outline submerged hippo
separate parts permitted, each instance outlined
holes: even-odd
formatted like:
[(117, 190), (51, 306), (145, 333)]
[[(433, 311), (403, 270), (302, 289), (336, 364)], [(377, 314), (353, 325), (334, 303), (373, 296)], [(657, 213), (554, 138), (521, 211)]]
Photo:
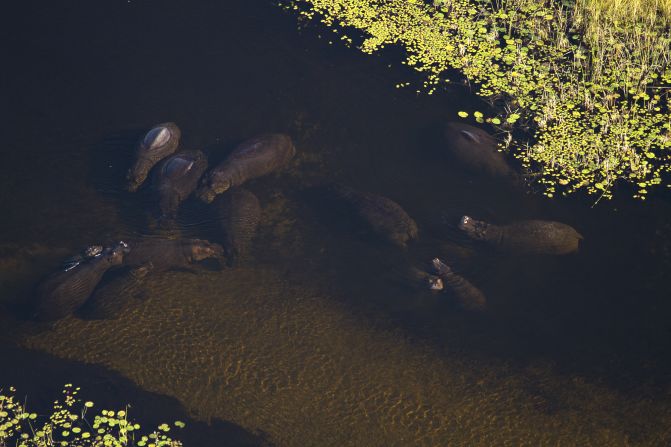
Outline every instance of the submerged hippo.
[(221, 224), (224, 232), (224, 246), (229, 263), (233, 263), (240, 257), (245, 255), (254, 236), (260, 220), (261, 214), (261, 208), (257, 197), (249, 191), (242, 188), (233, 188), (224, 194), (218, 197), (214, 204), (221, 220)]
[(174, 240), (159, 238), (149, 238), (138, 240), (129, 240), (130, 252), (124, 259), (123, 265), (131, 269), (130, 274), (117, 277), (99, 289), (95, 293), (78, 312), (79, 316), (86, 319), (114, 319), (126, 308), (143, 299), (147, 295), (144, 286), (146, 277), (150, 274), (175, 269), (189, 269), (193, 263), (210, 258), (219, 258), (223, 256), (223, 248), (217, 244), (198, 239), (188, 239)]
[(506, 251), (531, 254), (551, 254), (558, 255), (567, 254), (578, 251), (580, 242), (584, 237), (569, 225), (553, 221), (535, 220), (528, 220), (500, 226), (476, 220), (468, 216), (463, 216), (458, 227), (473, 239), (484, 241)]
[(126, 308), (130, 308), (142, 302), (148, 295), (147, 291), (144, 286), (143, 278), (139, 278), (132, 275), (120, 275), (106, 282), (95, 290), (93, 294), (76, 313), (77, 317), (88, 320), (103, 320), (116, 319)]
[(337, 198), (347, 203), (359, 218), (363, 221), (376, 233), (398, 246), (406, 248), (408, 241), (418, 238), (418, 228), (416, 223), (403, 209), (400, 205), (388, 198), (371, 193), (358, 191), (343, 185), (336, 184), (329, 187), (328, 191)]
[(221, 163), (212, 170), (204, 177), (196, 194), (202, 200), (207, 203), (211, 203), (216, 195), (220, 194), (235, 186), (239, 186), (248, 180), (263, 176), (287, 164), (295, 154), (295, 148), (290, 136), (283, 134), (267, 134), (253, 138), (242, 143)]
[(484, 293), (463, 277), (453, 272), (452, 270), (445, 262), (438, 258), (433, 258), (432, 263), (433, 267), (436, 274), (442, 281), (443, 286), (454, 294), (460, 307), (466, 310), (473, 311), (484, 311), (487, 307), (487, 302)]
[(450, 122), (445, 126), (444, 135), (453, 157), (466, 167), (476, 172), (480, 172), (495, 178), (504, 179), (514, 182), (518, 182), (518, 175), (507, 163), (503, 154), (498, 151), (497, 141), (482, 129), (458, 122)]
[(85, 254), (69, 261), (60, 272), (53, 274), (38, 286), (34, 310), (34, 317), (39, 320), (48, 321), (56, 320), (71, 314), (83, 305), (89, 297), (102, 278), (105, 272), (111, 268), (122, 264), (125, 256), (129, 251), (128, 245), (124, 242), (119, 242), (113, 247), (103, 248), (99, 246), (91, 246)]
[(196, 188), (200, 178), (207, 168), (208, 164), (207, 158), (204, 153), (198, 150), (184, 150), (176, 153), (160, 162), (154, 175), (153, 182), (153, 187), (159, 197), (159, 202), (161, 217), (170, 219), (174, 218), (180, 205)]
[(221, 245), (200, 239), (180, 239), (146, 238), (137, 240), (129, 240), (128, 243), (131, 249), (128, 255), (123, 259), (123, 265), (132, 269), (133, 274), (137, 277), (142, 277), (149, 273), (182, 268), (189, 268), (193, 263), (210, 258), (223, 258), (224, 250)]
[(172, 154), (177, 150), (181, 136), (181, 131), (174, 122), (160, 123), (147, 132), (139, 143), (136, 151), (134, 163), (127, 173), (127, 190), (134, 193), (146, 179), (151, 169), (161, 160)]

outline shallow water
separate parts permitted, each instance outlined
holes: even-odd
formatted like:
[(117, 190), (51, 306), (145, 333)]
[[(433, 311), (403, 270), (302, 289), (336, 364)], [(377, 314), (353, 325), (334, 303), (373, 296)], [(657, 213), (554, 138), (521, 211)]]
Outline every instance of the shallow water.
[[(665, 277), (671, 272), (671, 201), (662, 195), (642, 205), (623, 198), (591, 207), (593, 199), (548, 200), (497, 185), (461, 169), (442, 154), (436, 125), (477, 101), (458, 85), (432, 98), (393, 86), (415, 76), (388, 58), (367, 57), (317, 38), (318, 30), (297, 31), (295, 18), (268, 2), (225, 2), (199, 5), (171, 2), (18, 6), (5, 30), (11, 43), (6, 139), (0, 171), (0, 301), (20, 307), (32, 284), (72, 251), (99, 240), (157, 233), (148, 212), (156, 205), (148, 192), (125, 194), (122, 183), (137, 137), (150, 125), (171, 119), (182, 127), (183, 147), (204, 149), (214, 166), (237, 143), (259, 132), (286, 131), (295, 139), (299, 156), (286, 171), (248, 184), (263, 206), (262, 224), (250, 258), (237, 269), (162, 273), (137, 286), (112, 274), (97, 292), (115, 318), (100, 320), (70, 317), (49, 328), (8, 317), (3, 327), (15, 343), (65, 358), (103, 365), (122, 374), (146, 390), (176, 397), (196, 418), (229, 420), (251, 431), (263, 431), (276, 445), (663, 445), (671, 440), (669, 286)], [(562, 257), (516, 257), (500, 255), (465, 239), (455, 227), (462, 214), (503, 223), (522, 218), (555, 219), (572, 225), (586, 237), (580, 254)], [(420, 224), (420, 240), (403, 252), (371, 237), (331, 211), (308, 187), (335, 180), (394, 199)], [(448, 296), (415, 291), (404, 278), (408, 266), (421, 264), (441, 255), (487, 294), (491, 312), (475, 316), (456, 310)], [(221, 239), (214, 216), (204, 204), (186, 202), (179, 217), (183, 235)]]

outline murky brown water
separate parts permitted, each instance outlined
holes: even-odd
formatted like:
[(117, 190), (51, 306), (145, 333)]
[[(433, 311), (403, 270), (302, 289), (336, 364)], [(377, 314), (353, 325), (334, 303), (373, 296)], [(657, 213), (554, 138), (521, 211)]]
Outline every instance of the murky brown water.
[[(8, 26), (12, 66), (0, 182), (0, 303), (9, 304), (1, 333), (21, 346), (108, 367), (150, 391), (176, 397), (197, 419), (224, 419), (265, 434), (278, 446), (499, 445), (667, 445), (671, 440), (671, 290), (666, 279), (671, 272), (671, 204), (663, 195), (642, 205), (624, 198), (592, 208), (589, 199), (545, 200), (474, 177), (442, 156), (435, 125), (477, 101), (458, 87), (432, 98), (393, 88), (413, 75), (386, 60), (329, 45), (314, 32), (297, 33), (294, 18), (265, 2), (186, 3), (174, 2), (18, 6)], [(288, 171), (249, 183), (263, 206), (263, 222), (250, 259), (237, 269), (163, 273), (135, 286), (122, 277), (108, 276), (97, 293), (117, 318), (90, 321), (73, 315), (50, 328), (12, 319), (11, 309), (28, 297), (31, 286), (77, 248), (104, 239), (156, 233), (146, 211), (154, 205), (149, 193), (123, 193), (122, 182), (137, 136), (149, 125), (169, 119), (181, 124), (185, 147), (203, 148), (214, 166), (235, 143), (263, 131), (286, 131), (294, 138), (299, 154)], [(462, 213), (501, 222), (524, 218), (556, 219), (571, 224), (586, 237), (579, 255), (563, 257), (505, 257), (464, 239), (454, 227)], [(403, 253), (361, 233), (331, 211), (306, 187), (333, 179), (397, 200), (420, 225), (420, 240)], [(483, 316), (457, 311), (447, 297), (413, 290), (403, 278), (405, 270), (439, 255), (447, 258), (488, 295), (491, 311)], [(183, 235), (218, 240), (222, 237), (206, 206), (189, 201), (180, 214)]]
[(496, 360), (490, 362), (457, 355), (445, 356), (427, 344), (400, 331), (371, 326), (369, 321), (356, 317), (319, 291), (290, 283), (274, 270), (257, 268), (213, 273), (171, 273), (154, 277), (146, 284), (149, 295), (140, 301), (132, 299), (115, 320), (87, 322), (73, 317), (58, 323), (52, 330), (25, 338), (24, 346), (46, 350), (59, 356), (110, 366), (148, 390), (177, 397), (189, 410), (202, 419), (215, 417), (267, 432), (278, 445), (296, 446), (315, 445), (581, 445), (662, 445), (669, 435), (668, 405), (625, 396), (572, 375), (560, 376), (543, 363), (518, 370)]

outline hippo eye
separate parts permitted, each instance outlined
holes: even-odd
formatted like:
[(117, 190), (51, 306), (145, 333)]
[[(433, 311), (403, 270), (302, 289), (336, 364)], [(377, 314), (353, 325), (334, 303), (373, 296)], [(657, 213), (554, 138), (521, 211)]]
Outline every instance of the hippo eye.
[(460, 133), (467, 139), (475, 143), (480, 143), (481, 141), (479, 137), (472, 132), (467, 130), (461, 130)]
[(170, 138), (171, 134), (168, 128), (164, 127), (155, 127), (148, 132), (145, 137), (143, 141), (143, 146), (150, 148), (154, 148), (159, 147), (165, 145)]
[(184, 175), (194, 166), (194, 161), (190, 159), (179, 157), (175, 157), (167, 162), (164, 169), (164, 172), (168, 177), (173, 178), (179, 177)]

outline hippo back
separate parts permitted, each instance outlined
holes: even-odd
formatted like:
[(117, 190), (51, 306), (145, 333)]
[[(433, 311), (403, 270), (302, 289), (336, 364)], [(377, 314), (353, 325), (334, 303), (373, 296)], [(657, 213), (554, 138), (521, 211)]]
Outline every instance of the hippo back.
[(295, 148), (289, 136), (282, 134), (266, 134), (255, 137), (240, 144), (220, 166), (220, 171), (231, 174), (232, 186), (238, 186), (248, 180), (263, 176), (287, 164), (295, 154)]
[(295, 148), (291, 139), (287, 134), (263, 134), (245, 141), (238, 146), (227, 159), (231, 161), (252, 160), (257, 160), (266, 164), (267, 168), (272, 169), (279, 167), (287, 163), (295, 154)]
[[(134, 269), (146, 269), (146, 271), (157, 272), (173, 269), (188, 268), (195, 262), (202, 259), (223, 256), (223, 247), (205, 240), (196, 239), (143, 238), (128, 241), (131, 249), (124, 259), (124, 266)], [(198, 255), (207, 252), (205, 256)]]
[(60, 319), (72, 313), (84, 304), (100, 281), (105, 273), (112, 265), (105, 256), (100, 257), (80, 264), (68, 270), (53, 274), (38, 286), (34, 310), (35, 319), (46, 321)]
[(176, 153), (159, 163), (154, 177), (153, 186), (159, 197), (161, 212), (163, 216), (174, 216), (182, 202), (187, 199), (196, 188), (200, 178), (207, 168), (208, 164), (207, 157), (201, 151), (195, 150), (185, 150)]
[(248, 190), (241, 188), (234, 188), (219, 197), (215, 203), (218, 213), (221, 219), (221, 223), (224, 234), (224, 246), (227, 255), (232, 263), (238, 258), (246, 254), (257, 229), (261, 215), (261, 208), (258, 200), (256, 196)]
[(185, 242), (180, 239), (149, 238), (129, 240), (131, 250), (126, 256), (124, 260), (124, 265), (133, 268), (143, 267), (151, 264), (151, 268), (153, 272), (168, 270), (174, 268), (185, 267), (189, 265), (190, 261), (185, 249)]
[(169, 122), (156, 125), (148, 131), (140, 141), (137, 148), (134, 162), (127, 174), (127, 189), (132, 192), (136, 191), (146, 179), (151, 169), (161, 160), (172, 154), (177, 150), (181, 136), (181, 131), (175, 123)]
[(239, 186), (249, 180), (266, 175), (286, 165), (295, 154), (295, 148), (290, 137), (284, 134), (265, 134), (246, 141), (239, 145), (228, 157), (205, 176), (196, 194), (200, 199), (207, 203), (211, 203), (217, 195), (223, 193), (232, 187)]
[(390, 199), (369, 192), (357, 191), (343, 185), (332, 185), (329, 189), (335, 196), (348, 202), (356, 213), (370, 226), (373, 231), (385, 237), (394, 244), (405, 247), (408, 241), (418, 237), (418, 228), (416, 223), (399, 204)]
[(500, 246), (504, 249), (517, 252), (537, 254), (566, 254), (578, 251), (583, 236), (570, 226), (559, 222), (538, 220), (527, 220), (501, 226), (501, 233)]
[(165, 185), (175, 188), (182, 186), (190, 188), (189, 194), (194, 190), (201, 175), (207, 168), (207, 158), (203, 152), (198, 150), (182, 150), (163, 160), (159, 165), (155, 179), (155, 185), (158, 187)]
[(503, 154), (498, 151), (498, 143), (491, 135), (479, 128), (465, 124), (453, 122), (446, 124), (444, 134), (448, 147), (452, 155), (463, 165), (476, 172), (480, 172), (495, 178), (503, 178), (516, 181), (518, 176), (507, 163)]

